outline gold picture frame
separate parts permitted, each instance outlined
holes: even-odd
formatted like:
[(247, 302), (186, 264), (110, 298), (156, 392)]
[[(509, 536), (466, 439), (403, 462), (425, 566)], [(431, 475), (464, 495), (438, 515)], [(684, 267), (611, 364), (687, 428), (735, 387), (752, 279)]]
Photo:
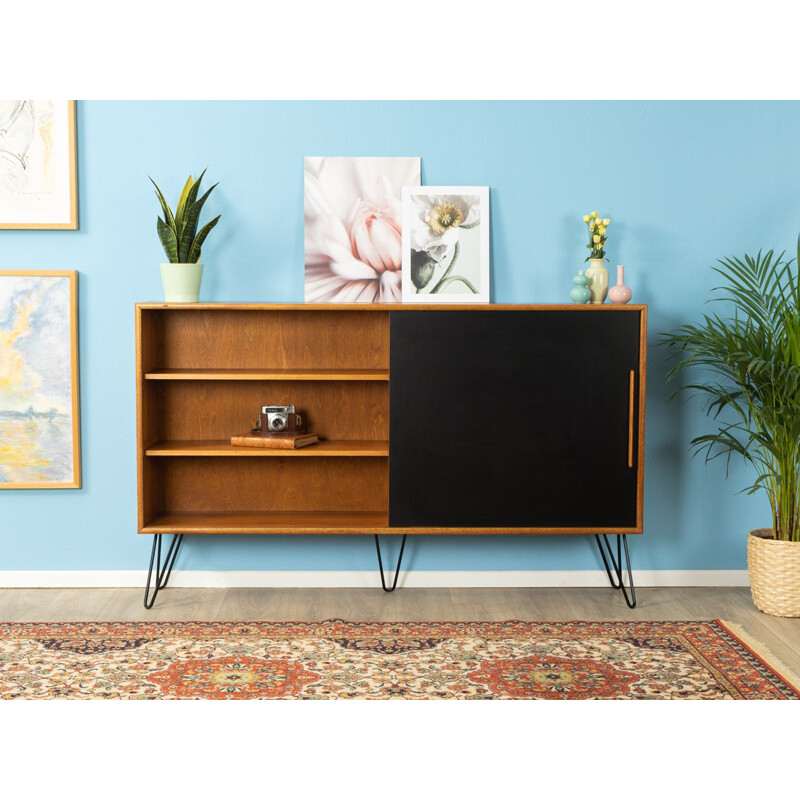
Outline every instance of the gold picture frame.
[(78, 344), (78, 271), (0, 270), (0, 489), (81, 488), (80, 427)]
[(0, 102), (0, 229), (78, 230), (78, 219), (76, 128), (76, 100), (11, 100)]

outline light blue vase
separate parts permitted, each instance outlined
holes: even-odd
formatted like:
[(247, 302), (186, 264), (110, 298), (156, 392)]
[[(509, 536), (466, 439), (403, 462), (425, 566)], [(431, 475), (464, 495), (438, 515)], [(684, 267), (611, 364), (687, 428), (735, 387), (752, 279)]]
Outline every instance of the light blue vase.
[(589, 278), (582, 269), (573, 279), (574, 287), (570, 293), (570, 297), (573, 303), (578, 304), (586, 304), (591, 299), (591, 290), (588, 288)]

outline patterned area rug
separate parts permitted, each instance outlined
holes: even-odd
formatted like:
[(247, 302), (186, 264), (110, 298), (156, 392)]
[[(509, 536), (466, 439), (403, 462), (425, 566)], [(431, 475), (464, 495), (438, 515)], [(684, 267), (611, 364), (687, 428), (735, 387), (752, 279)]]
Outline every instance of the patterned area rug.
[(784, 668), (768, 665), (763, 651), (734, 626), (720, 621), (682, 622), (603, 622), (387, 623), (332, 621), (317, 623), (0, 623), (0, 694), (1, 698), (238, 699), (731, 699), (800, 699), (798, 683)]

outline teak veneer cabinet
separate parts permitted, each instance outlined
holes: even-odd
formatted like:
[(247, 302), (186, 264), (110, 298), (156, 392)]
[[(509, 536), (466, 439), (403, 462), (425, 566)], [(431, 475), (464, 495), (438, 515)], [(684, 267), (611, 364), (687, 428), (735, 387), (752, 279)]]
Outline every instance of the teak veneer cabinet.
[[(206, 304), (140, 304), (136, 305), (138, 489), (138, 531), (147, 534), (506, 534), (513, 533), (618, 534), (642, 533), (646, 328), (646, 306), (470, 305), (302, 305)], [(231, 447), (230, 436), (252, 428), (262, 404), (293, 403), (324, 442), (295, 451)]]

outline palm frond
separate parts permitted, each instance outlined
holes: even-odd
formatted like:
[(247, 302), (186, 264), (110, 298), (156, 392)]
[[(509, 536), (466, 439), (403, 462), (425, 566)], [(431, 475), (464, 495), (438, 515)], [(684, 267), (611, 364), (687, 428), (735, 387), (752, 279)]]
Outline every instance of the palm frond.
[[(785, 260), (785, 251), (776, 256), (773, 250), (753, 256), (723, 258), (712, 269), (724, 279), (713, 300), (728, 302), (730, 315), (705, 314), (699, 322), (685, 324), (661, 336), (661, 343), (669, 348), (674, 362), (667, 372), (667, 381), (676, 381), (685, 375), (703, 375), (703, 380), (692, 380), (679, 386), (667, 399), (672, 402), (682, 391), (701, 398), (707, 415), (718, 423), (715, 431), (692, 439), (692, 450), (709, 461), (724, 456), (728, 466), (732, 456), (739, 456), (756, 469), (756, 480), (745, 492), (766, 491), (769, 496), (777, 538), (800, 542), (800, 276), (795, 259)], [(800, 261), (800, 236), (797, 255)]]

